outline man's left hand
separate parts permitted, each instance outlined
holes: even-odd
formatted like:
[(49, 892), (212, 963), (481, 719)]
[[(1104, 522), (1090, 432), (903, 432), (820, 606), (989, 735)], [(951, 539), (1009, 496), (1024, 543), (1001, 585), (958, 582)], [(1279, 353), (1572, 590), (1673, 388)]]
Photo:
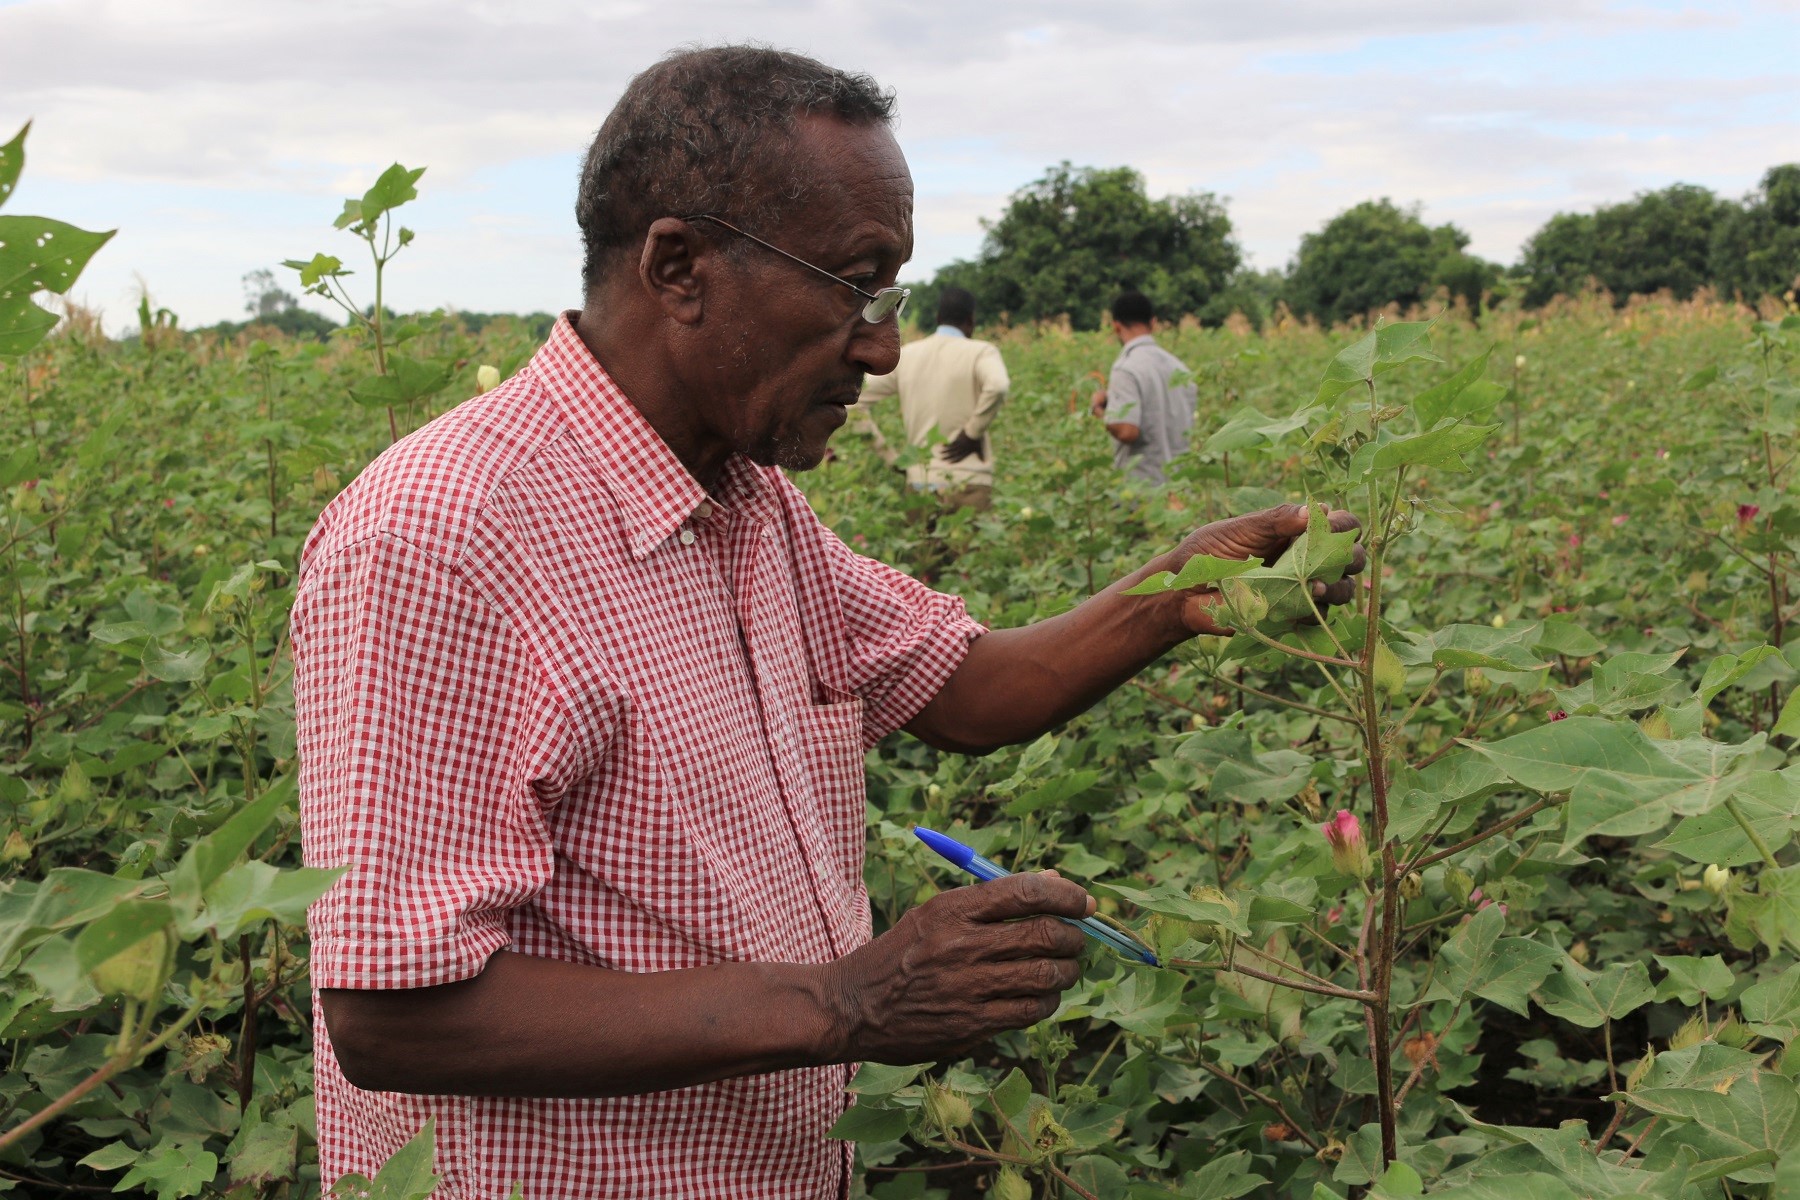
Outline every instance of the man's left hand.
[(942, 456), (945, 461), (951, 463), (959, 463), (971, 455), (980, 452), (982, 442), (980, 438), (971, 437), (964, 432), (959, 432), (956, 437), (944, 444)]
[[(1169, 570), (1179, 571), (1189, 558), (1202, 553), (1224, 559), (1258, 559), (1271, 566), (1308, 527), (1308, 507), (1302, 504), (1287, 504), (1211, 523), (1191, 532), (1165, 561)], [(1366, 565), (1366, 552), (1358, 541), (1343, 579), (1332, 583), (1316, 580), (1312, 582), (1313, 596), (1321, 608), (1349, 602), (1355, 594), (1356, 576)], [(1217, 592), (1191, 592), (1182, 607), (1182, 622), (1195, 633), (1216, 634), (1228, 632), (1213, 619), (1212, 607), (1217, 599)], [(1359, 518), (1346, 510), (1335, 510), (1327, 515), (1331, 530), (1339, 533), (1361, 528)]]

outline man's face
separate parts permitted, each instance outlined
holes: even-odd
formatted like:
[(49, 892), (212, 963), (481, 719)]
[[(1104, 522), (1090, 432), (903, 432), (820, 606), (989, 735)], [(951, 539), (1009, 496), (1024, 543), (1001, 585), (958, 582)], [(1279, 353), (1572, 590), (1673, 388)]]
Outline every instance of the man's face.
[[(718, 284), (708, 290), (705, 318), (694, 332), (705, 338), (704, 353), (711, 376), (699, 389), (705, 423), (739, 452), (760, 464), (805, 471), (819, 464), (831, 434), (844, 423), (867, 374), (887, 374), (897, 365), (900, 339), (897, 319), (871, 324), (860, 319), (865, 301), (852, 290), (739, 238), (730, 260), (718, 269)], [(806, 186), (805, 196), (778, 229), (747, 228), (761, 238), (871, 293), (892, 283), (912, 250), (912, 182), (901, 151), (887, 128), (814, 116), (800, 123), (792, 149)]]

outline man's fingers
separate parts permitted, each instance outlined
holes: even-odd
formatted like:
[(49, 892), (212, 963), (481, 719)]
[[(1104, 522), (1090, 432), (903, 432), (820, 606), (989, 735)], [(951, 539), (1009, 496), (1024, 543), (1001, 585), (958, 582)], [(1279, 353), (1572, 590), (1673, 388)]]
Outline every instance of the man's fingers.
[(965, 889), (968, 894), (963, 913), (970, 919), (981, 922), (999, 922), (1043, 914), (1080, 918), (1089, 914), (1093, 901), (1087, 892), (1077, 884), (1047, 871), (1013, 875)]
[(1361, 528), (1362, 524), (1357, 516), (1346, 510), (1333, 510), (1328, 515), (1329, 526), (1332, 532), (1339, 533)]
[(1001, 925), (992, 930), (991, 950), (983, 957), (1002, 962), (1035, 959), (1077, 959), (1085, 948), (1086, 936), (1076, 928), (1052, 917), (1037, 917)]

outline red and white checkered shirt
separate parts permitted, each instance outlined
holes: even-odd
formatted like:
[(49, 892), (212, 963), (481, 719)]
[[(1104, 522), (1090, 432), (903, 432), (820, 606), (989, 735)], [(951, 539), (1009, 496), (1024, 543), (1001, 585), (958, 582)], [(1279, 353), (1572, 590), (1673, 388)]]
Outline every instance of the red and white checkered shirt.
[[(355, 866), (309, 913), (315, 988), (410, 989), (474, 977), (500, 948), (629, 972), (665, 971), (727, 961), (826, 963), (864, 943), (872, 932), (864, 883), (864, 750), (911, 718), (946, 681), (981, 631), (958, 601), (844, 547), (781, 472), (734, 457), (709, 497), (586, 350), (565, 316), (524, 371), (390, 448), (327, 508), (306, 544), (292, 624), (305, 862)], [(849, 1147), (824, 1136), (846, 1105), (846, 1066), (784, 1071), (652, 1094), (598, 1099), (427, 1097), (362, 1091), (344, 1080), (321, 1019), (314, 1022), (320, 1167), (327, 1183), (350, 1171), (370, 1174), (434, 1116), (444, 1197), (504, 1198), (519, 1181), (528, 1200), (610, 1197), (829, 1197), (846, 1183)]]

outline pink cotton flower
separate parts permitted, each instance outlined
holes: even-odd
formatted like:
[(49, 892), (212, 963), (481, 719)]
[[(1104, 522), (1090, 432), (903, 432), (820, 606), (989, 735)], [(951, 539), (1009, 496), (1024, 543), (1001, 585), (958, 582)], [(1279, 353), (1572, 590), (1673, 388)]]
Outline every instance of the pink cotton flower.
[(1620, 527), (1626, 524), (1628, 520), (1628, 515), (1623, 513), (1614, 515), (1611, 519), (1611, 524), (1615, 527)]
[(1340, 809), (1333, 818), (1321, 825), (1321, 831), (1330, 847), (1334, 865), (1342, 873), (1364, 879), (1372, 872), (1372, 863), (1367, 845), (1357, 817), (1347, 810)]
[(1573, 549), (1581, 547), (1582, 541), (1579, 534), (1571, 534), (1568, 539), (1568, 546)]
[(1740, 526), (1747, 526), (1760, 513), (1760, 507), (1753, 504), (1739, 504), (1737, 508), (1737, 518)]
[(1549, 721), (1554, 722), (1561, 721), (1567, 719), (1569, 715), (1565, 710), (1555, 710), (1549, 714)]

